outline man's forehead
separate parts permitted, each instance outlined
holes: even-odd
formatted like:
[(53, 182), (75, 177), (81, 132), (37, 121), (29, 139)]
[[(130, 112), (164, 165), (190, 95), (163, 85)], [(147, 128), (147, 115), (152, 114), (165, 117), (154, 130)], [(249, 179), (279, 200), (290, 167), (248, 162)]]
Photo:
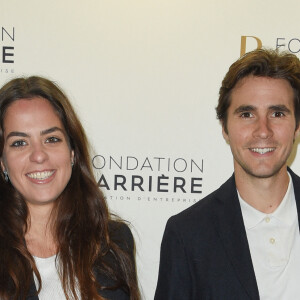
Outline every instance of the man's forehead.
[(268, 106), (279, 105), (285, 104), (286, 106), (293, 105), (294, 93), (293, 89), (288, 81), (284, 79), (280, 79), (267, 77), (249, 76), (240, 80), (236, 85), (232, 91), (231, 96), (231, 104), (242, 105), (253, 105), (259, 106), (264, 105)]
[(234, 87), (233, 87), (232, 91), (237, 90), (241, 88), (246, 84), (250, 82), (254, 84), (252, 85), (259, 85), (271, 83), (277, 84), (284, 83), (284, 84), (286, 87), (290, 87), (292, 90), (292, 87), (289, 81), (285, 79), (281, 78), (276, 78), (265, 76), (260, 76), (248, 75), (238, 80)]

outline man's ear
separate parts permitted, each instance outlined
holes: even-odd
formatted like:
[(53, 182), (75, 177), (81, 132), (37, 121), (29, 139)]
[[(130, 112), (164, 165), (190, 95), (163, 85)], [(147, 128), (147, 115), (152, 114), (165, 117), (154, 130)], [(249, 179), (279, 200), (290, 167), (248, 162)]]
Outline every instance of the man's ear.
[(229, 143), (229, 139), (227, 131), (225, 128), (225, 126), (223, 122), (222, 123), (222, 133), (224, 140), (225, 138), (226, 143), (230, 144)]
[(300, 133), (300, 124), (298, 124), (298, 126), (295, 131), (294, 136), (294, 141), (299, 137)]

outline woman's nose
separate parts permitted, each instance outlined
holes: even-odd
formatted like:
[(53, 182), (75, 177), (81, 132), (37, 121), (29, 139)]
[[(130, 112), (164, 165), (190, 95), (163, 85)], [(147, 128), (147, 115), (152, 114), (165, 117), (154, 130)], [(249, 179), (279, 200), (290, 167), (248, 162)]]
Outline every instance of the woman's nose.
[(48, 156), (48, 155), (46, 151), (42, 145), (33, 145), (32, 147), (32, 151), (30, 156), (30, 160), (34, 162), (41, 163), (42, 163), (47, 160)]

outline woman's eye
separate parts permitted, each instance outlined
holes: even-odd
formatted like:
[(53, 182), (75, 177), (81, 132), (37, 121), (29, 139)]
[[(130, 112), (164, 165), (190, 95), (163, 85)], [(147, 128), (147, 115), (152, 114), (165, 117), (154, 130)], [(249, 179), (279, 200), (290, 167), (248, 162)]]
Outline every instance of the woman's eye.
[(50, 137), (46, 139), (46, 143), (56, 143), (61, 141), (61, 139), (56, 137)]
[(11, 145), (11, 147), (21, 147), (27, 145), (27, 143), (23, 140), (17, 140), (19, 141), (14, 141)]

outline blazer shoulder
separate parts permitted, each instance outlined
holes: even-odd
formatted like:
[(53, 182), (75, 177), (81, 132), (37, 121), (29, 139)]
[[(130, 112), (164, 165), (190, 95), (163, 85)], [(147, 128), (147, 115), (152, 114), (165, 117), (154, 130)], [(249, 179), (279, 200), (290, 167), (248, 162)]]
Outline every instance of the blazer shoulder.
[(213, 218), (213, 215), (223, 209), (227, 199), (232, 199), (237, 195), (235, 182), (233, 174), (230, 178), (217, 189), (208, 195), (198, 202), (194, 204), (190, 207), (184, 210), (178, 214), (171, 217), (168, 221), (168, 226), (172, 226), (172, 224), (182, 225), (184, 224), (192, 226), (197, 224), (198, 225), (202, 222), (206, 223)]
[(108, 230), (110, 237), (110, 239), (122, 249), (130, 253), (133, 252), (134, 246), (134, 241), (132, 233), (129, 227), (125, 222), (117, 220), (110, 220), (108, 224)]
[[(108, 233), (111, 241), (115, 244), (97, 263), (94, 269), (97, 281), (101, 286), (108, 287), (102, 290), (99, 290), (99, 294), (106, 299), (130, 300), (130, 295), (129, 288), (126, 282), (124, 268), (122, 267), (123, 259), (127, 256), (120, 255), (120, 251), (117, 251), (116, 246), (128, 255), (128, 259), (127, 262), (133, 265), (133, 269), (135, 270), (135, 248), (133, 236), (129, 227), (125, 222), (117, 220), (110, 220), (108, 224)], [(103, 268), (104, 265), (109, 268)]]

